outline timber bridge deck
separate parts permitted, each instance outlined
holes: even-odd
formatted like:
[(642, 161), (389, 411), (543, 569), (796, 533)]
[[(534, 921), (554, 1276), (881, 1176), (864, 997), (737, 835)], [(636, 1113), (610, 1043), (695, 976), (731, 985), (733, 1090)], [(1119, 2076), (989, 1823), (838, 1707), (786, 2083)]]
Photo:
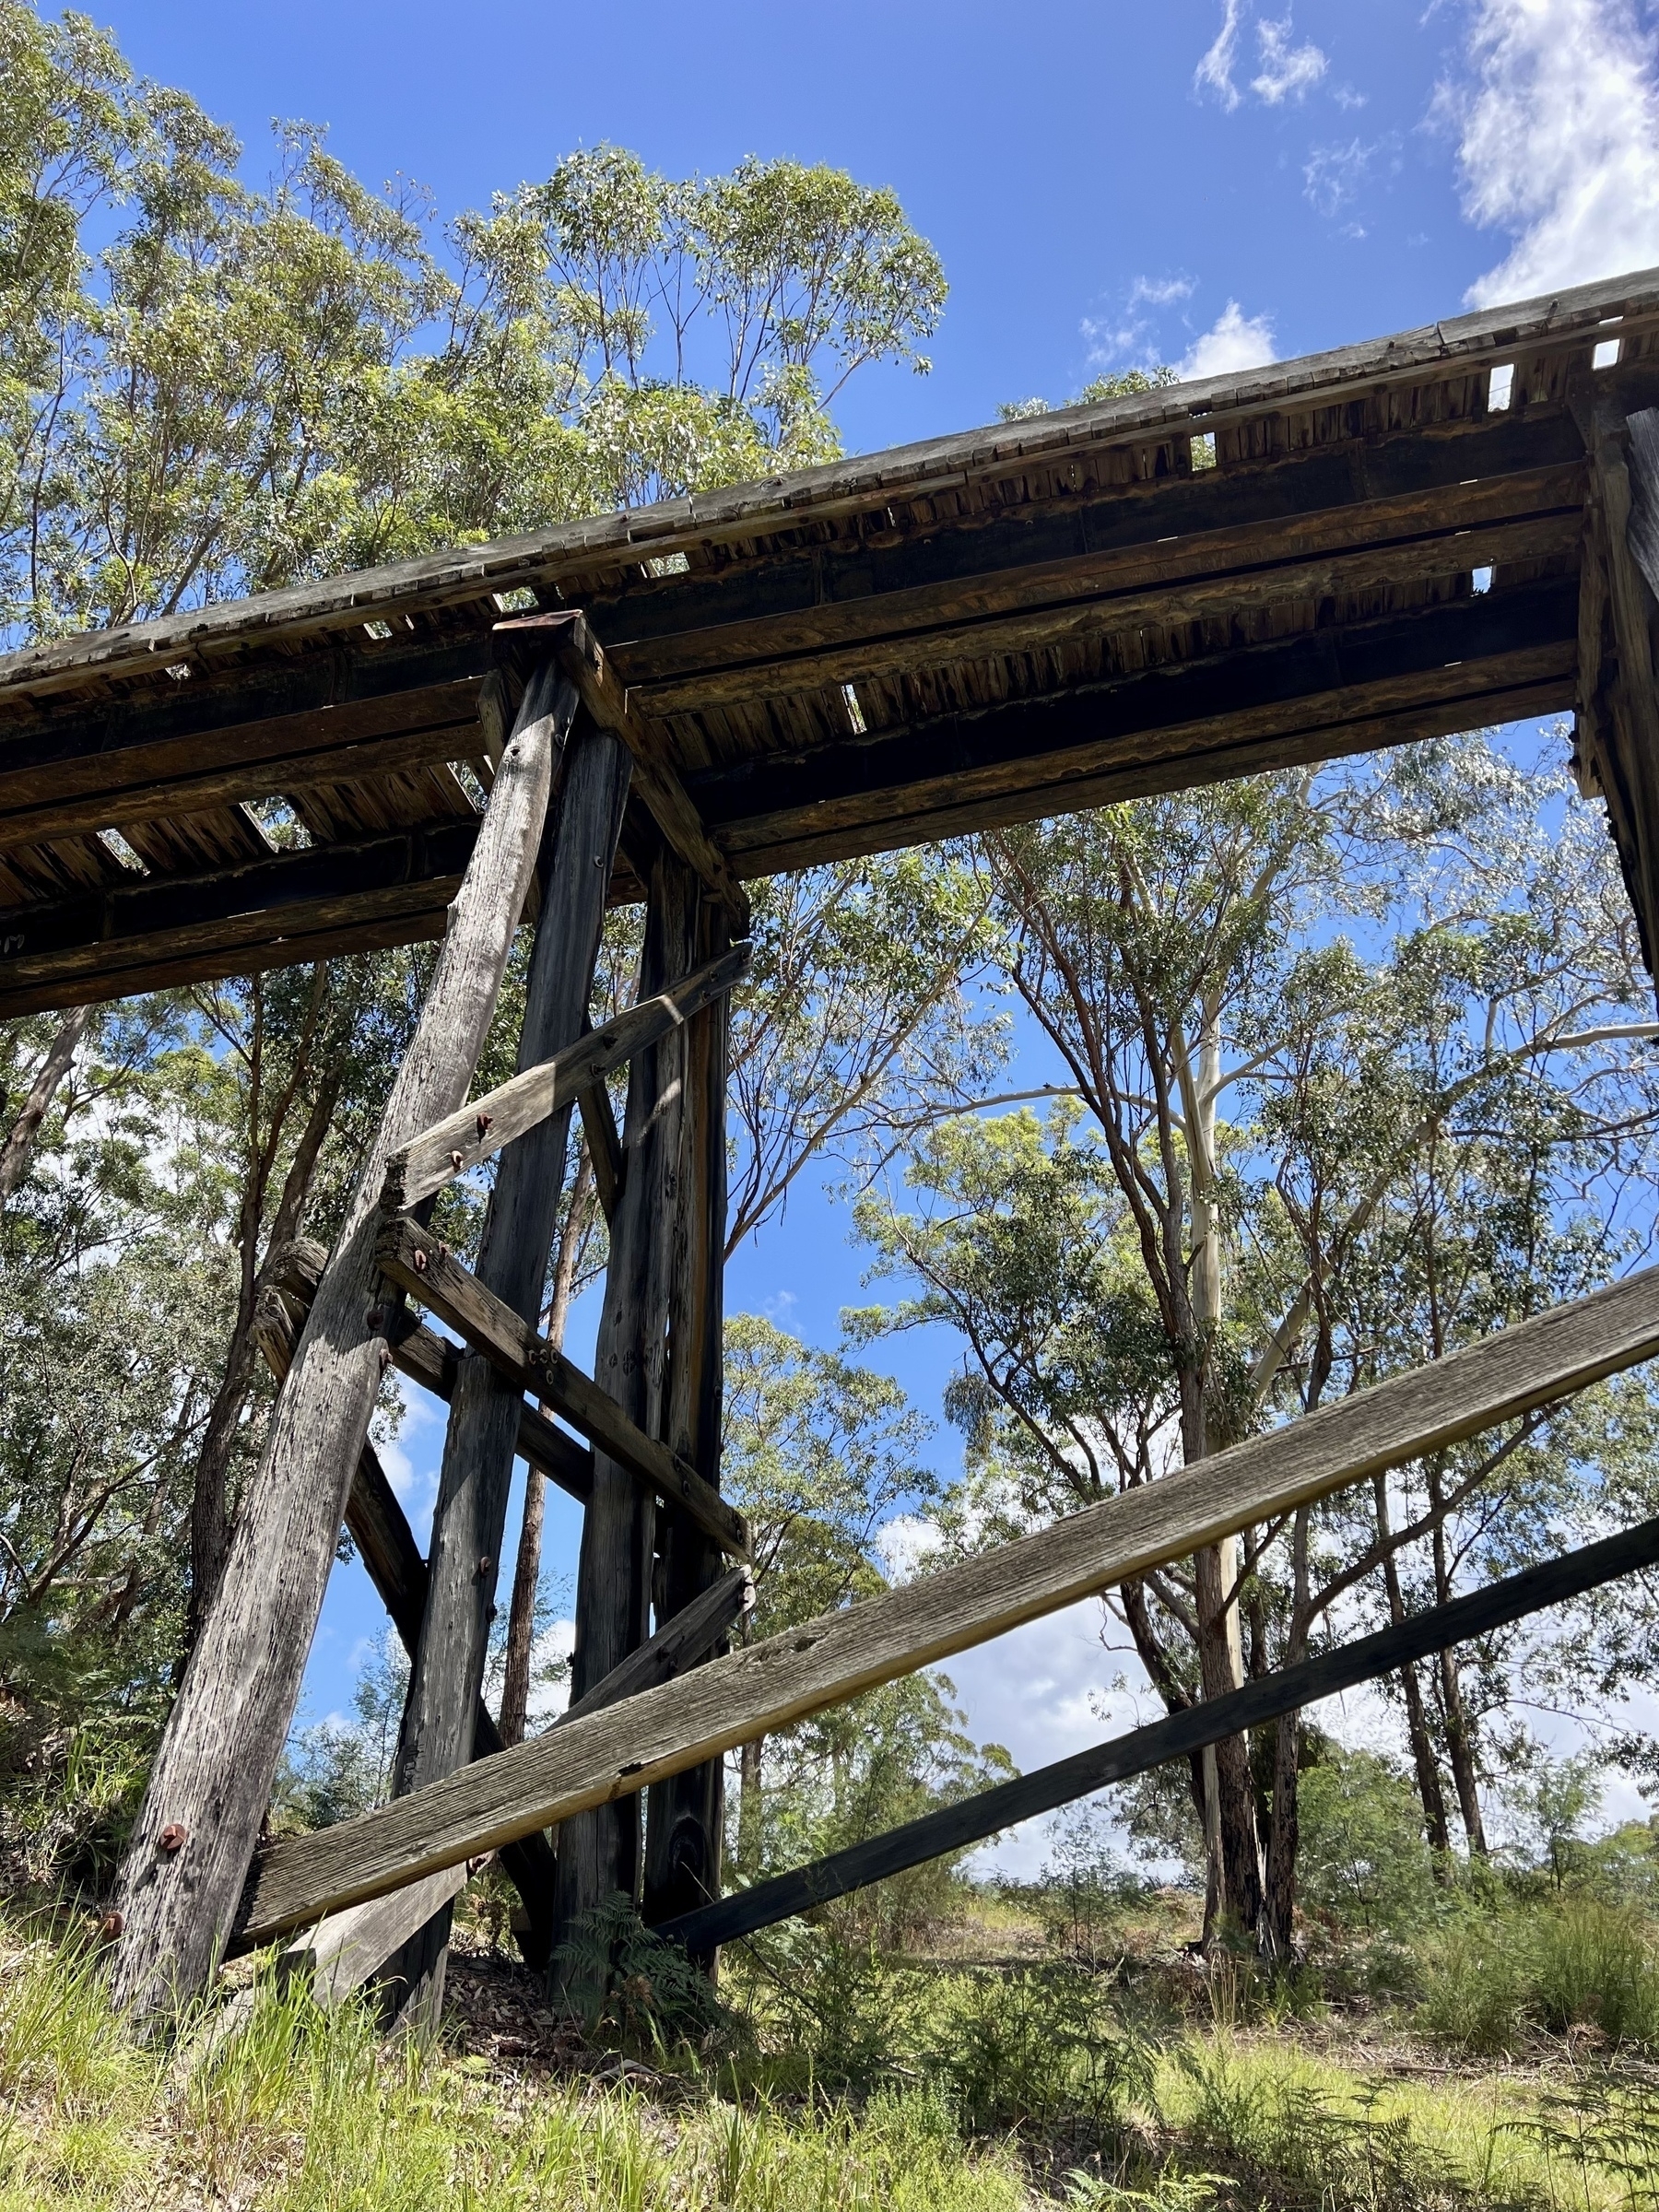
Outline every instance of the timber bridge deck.
[[(1144, 794), (1561, 712), (1574, 715), (1580, 785), (1602, 798), (1652, 966), (1659, 922), (1659, 270), (1254, 371), (1167, 388), (25, 651), (0, 659), (0, 1017), (379, 946), (444, 939), (425, 1014), (333, 1255), (296, 1250), (270, 1282), (261, 1342), (283, 1382), (262, 1465), (163, 1742), (112, 1915), (118, 1995), (148, 2005), (201, 1983), (224, 1947), (323, 1924), (302, 1947), (321, 1991), (364, 1979), (397, 1950), (406, 1987), (440, 1986), (448, 1902), (478, 1852), (501, 1848), (540, 1956), (581, 1901), (629, 1887), (696, 1951), (823, 1897), (1659, 1558), (1653, 1523), (1435, 1613), (738, 1898), (720, 1900), (719, 1756), (730, 1747), (1309, 1500), (1536, 1408), (1659, 1352), (1659, 1275), (1638, 1276), (1016, 1544), (772, 1641), (720, 1653), (741, 1601), (746, 1531), (718, 1490), (726, 1004), (745, 960), (745, 879)], [(343, 1516), (415, 1656), (405, 1795), (359, 1822), (256, 1850), (260, 1824)], [(547, 1735), (503, 1752), (477, 1697), (488, 1618), (479, 1571), (499, 1555), (513, 1453), (584, 1500), (577, 1708)], [(595, 1375), (582, 1375), (536, 1332), (571, 1111), (583, 1112), (611, 1225), (611, 1255)], [(365, 1440), (378, 1379), (390, 1359), (452, 1403), (432, 1558), (423, 1561)], [(520, 1076), (484, 1100), (466, 1099), (513, 929), (537, 915)], [(604, 905), (644, 899), (648, 909), (640, 1005), (595, 1035), (585, 1021)], [(499, 1174), (477, 1271), (462, 1268), (425, 1228), (434, 1194), (498, 1154)], [(626, 1064), (629, 1109), (616, 1130), (602, 1077)]]

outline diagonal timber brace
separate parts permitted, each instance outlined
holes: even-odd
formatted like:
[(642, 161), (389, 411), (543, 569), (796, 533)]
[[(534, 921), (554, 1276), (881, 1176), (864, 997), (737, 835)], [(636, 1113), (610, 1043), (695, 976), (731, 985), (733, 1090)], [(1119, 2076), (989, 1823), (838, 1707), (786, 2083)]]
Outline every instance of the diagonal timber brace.
[[(580, 1502), (586, 1503), (593, 1486), (593, 1454), (526, 1401), (519, 1409), (515, 1453), (532, 1467)], [(421, 1324), (402, 1308), (385, 1317), (393, 1364), (410, 1379), (447, 1403), (453, 1395), (461, 1347)], [(315, 1240), (296, 1240), (273, 1267), (274, 1287), (303, 1321), (326, 1258), (326, 1249)], [(280, 1331), (283, 1321), (266, 1306), (256, 1316), (255, 1328)]]
[(1190, 1705), (1178, 1712), (705, 1906), (654, 1924), (656, 1933), (699, 1954), (936, 1857), (967, 1848), (1019, 1823), (1440, 1652), (1468, 1641), (1626, 1575), (1659, 1565), (1659, 1517), (1568, 1554), (1290, 1667), (1253, 1679), (1236, 1691)]
[(388, 1162), (382, 1201), (385, 1210), (395, 1213), (411, 1208), (592, 1089), (605, 1076), (731, 989), (749, 966), (750, 947), (745, 942), (665, 992), (640, 1003), (544, 1063), (526, 1070), (425, 1131)]
[(501, 1372), (538, 1394), (636, 1477), (681, 1509), (733, 1558), (747, 1559), (750, 1545), (744, 1518), (672, 1450), (642, 1432), (599, 1386), (486, 1288), (432, 1236), (402, 1215), (384, 1224), (375, 1254), (383, 1275), (453, 1327)]
[(338, 1904), (380, 1894), (523, 1833), (625, 1794), (1103, 1589), (1216, 1540), (1549, 1404), (1659, 1354), (1659, 1270), (1648, 1270), (1583, 1300), (1560, 1306), (1147, 1486), (1115, 1496), (1044, 1531), (713, 1661), (629, 1702), (624, 1713), (593, 1715), (554, 1737), (521, 1746), (380, 1811), (311, 1837), (277, 1840), (258, 1857), (245, 1897), (240, 1940), (260, 1942)]

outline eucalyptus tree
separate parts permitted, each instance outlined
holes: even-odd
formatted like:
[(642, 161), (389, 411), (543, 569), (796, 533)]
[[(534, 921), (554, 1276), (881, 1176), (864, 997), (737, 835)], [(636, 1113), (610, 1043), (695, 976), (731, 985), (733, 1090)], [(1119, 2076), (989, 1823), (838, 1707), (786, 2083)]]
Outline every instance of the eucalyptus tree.
[[(967, 1359), (948, 1404), (971, 1439), (971, 1482), (955, 1515), (958, 1538), (1008, 1531), (1162, 1472), (1602, 1279), (1647, 1231), (1634, 1171), (1649, 1159), (1655, 1105), (1650, 992), (1605, 837), (1557, 773), (1526, 778), (1484, 739), (1466, 739), (1320, 776), (1288, 775), (1073, 818), (986, 839), (982, 862), (1006, 938), (1006, 974), (1064, 1076), (1049, 1115), (941, 1121), (911, 1148), (910, 1201), (873, 1193), (860, 1211), (881, 1273), (910, 1278), (911, 1298), (861, 1317), (864, 1332), (945, 1320), (962, 1333)], [(1434, 1598), (1497, 1556), (1499, 1529), (1545, 1542), (1583, 1496), (1606, 1430), (1606, 1395), (1450, 1453), (1362, 1499), (1344, 1498), (1125, 1585), (1113, 1602), (1150, 1680), (1171, 1709), (1304, 1650), (1393, 1567), (1394, 1606)], [(1213, 1898), (1276, 1948), (1289, 1939), (1298, 1730), (1288, 1722), (1255, 1773), (1245, 1744), (1224, 1746), (1193, 1782), (1209, 1847)], [(1477, 1746), (1454, 1658), (1435, 1672), (1441, 1736), (1472, 1845), (1480, 1841)], [(1406, 1693), (1430, 1826), (1438, 1771), (1418, 1683)]]

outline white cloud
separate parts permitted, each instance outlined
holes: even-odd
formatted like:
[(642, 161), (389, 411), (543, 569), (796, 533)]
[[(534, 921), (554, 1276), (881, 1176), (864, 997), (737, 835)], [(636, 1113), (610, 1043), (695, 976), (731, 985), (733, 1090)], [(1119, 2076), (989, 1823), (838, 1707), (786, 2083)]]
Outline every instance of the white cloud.
[(1436, 108), (1458, 128), (1465, 213), (1474, 223), (1510, 230), (1515, 241), (1508, 255), (1469, 288), (1471, 306), (1531, 296), (1659, 264), (1659, 41), (1641, 24), (1630, 0), (1480, 0), (1467, 45), (1473, 82), (1441, 84)]
[(1277, 359), (1274, 327), (1268, 315), (1245, 317), (1238, 301), (1230, 300), (1215, 324), (1197, 339), (1176, 367), (1182, 381), (1218, 375), (1267, 364)]
[(1239, 106), (1241, 97), (1232, 80), (1232, 66), (1236, 52), (1241, 0), (1224, 0), (1222, 27), (1215, 41), (1197, 65), (1194, 81), (1195, 89), (1210, 88), (1230, 112)]
[(1357, 136), (1346, 145), (1328, 145), (1312, 147), (1304, 167), (1304, 196), (1319, 214), (1331, 219), (1355, 200), (1376, 166), (1384, 166), (1387, 174), (1396, 173), (1400, 166), (1399, 135), (1390, 134), (1370, 144)]
[(525, 1715), (532, 1730), (546, 1725), (565, 1710), (570, 1700), (569, 1680), (547, 1681), (545, 1671), (557, 1661), (569, 1661), (574, 1650), (575, 1634), (574, 1620), (561, 1619), (552, 1623), (533, 1640), (530, 1663), (530, 1687)]
[[(1326, 54), (1312, 41), (1292, 44), (1292, 18), (1288, 8), (1281, 19), (1263, 18), (1255, 26), (1260, 68), (1249, 88), (1265, 105), (1277, 106), (1288, 100), (1299, 102), (1327, 73)], [(1194, 90), (1212, 92), (1226, 111), (1231, 113), (1242, 100), (1234, 77), (1243, 0), (1223, 0), (1223, 18), (1218, 36), (1201, 58), (1194, 72)], [(1361, 98), (1344, 87), (1343, 104), (1359, 104)]]
[(1291, 17), (1288, 10), (1281, 21), (1262, 20), (1256, 27), (1262, 65), (1261, 73), (1252, 80), (1251, 88), (1266, 104), (1277, 106), (1288, 99), (1300, 102), (1327, 71), (1325, 53), (1310, 41), (1295, 47), (1291, 43)]
[(1195, 288), (1192, 279), (1179, 276), (1147, 277), (1140, 275), (1134, 280), (1121, 311), (1112, 317), (1084, 318), (1079, 329), (1088, 347), (1088, 361), (1091, 367), (1107, 368), (1128, 358), (1146, 357), (1151, 320), (1140, 310), (1171, 306), (1190, 297)]

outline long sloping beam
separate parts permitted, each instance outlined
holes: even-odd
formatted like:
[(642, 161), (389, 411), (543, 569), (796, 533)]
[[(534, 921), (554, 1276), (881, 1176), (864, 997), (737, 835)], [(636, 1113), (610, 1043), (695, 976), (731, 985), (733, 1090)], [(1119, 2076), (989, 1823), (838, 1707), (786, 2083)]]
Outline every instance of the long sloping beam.
[(748, 1558), (749, 1535), (743, 1516), (670, 1448), (642, 1432), (601, 1387), (490, 1291), (430, 1234), (401, 1214), (385, 1223), (376, 1250), (382, 1274), (440, 1316), (520, 1387), (534, 1390), (591, 1441), (667, 1501), (680, 1508), (731, 1557)]
[(752, 949), (746, 941), (655, 996), (636, 1004), (551, 1058), (524, 1071), (417, 1136), (389, 1160), (382, 1205), (394, 1214), (410, 1208), (576, 1100), (589, 1087), (731, 989), (747, 970)]
[(1557, 1308), (1158, 1481), (1117, 1496), (1037, 1534), (713, 1661), (617, 1709), (461, 1771), (379, 1812), (309, 1837), (277, 1840), (258, 1855), (244, 1899), (241, 1939), (260, 1942), (337, 1905), (381, 1894), (526, 1831), (638, 1790), (865, 1690), (1084, 1598), (1212, 1541), (1567, 1396), (1659, 1352), (1659, 1270), (1649, 1270), (1582, 1300)]
[(1184, 1710), (659, 1924), (656, 1932), (699, 1954), (935, 1858), (961, 1850), (1033, 1818), (1435, 1653), (1457, 1646), (1659, 1562), (1658, 1516), (1613, 1536), (1501, 1580), (1465, 1596)]

